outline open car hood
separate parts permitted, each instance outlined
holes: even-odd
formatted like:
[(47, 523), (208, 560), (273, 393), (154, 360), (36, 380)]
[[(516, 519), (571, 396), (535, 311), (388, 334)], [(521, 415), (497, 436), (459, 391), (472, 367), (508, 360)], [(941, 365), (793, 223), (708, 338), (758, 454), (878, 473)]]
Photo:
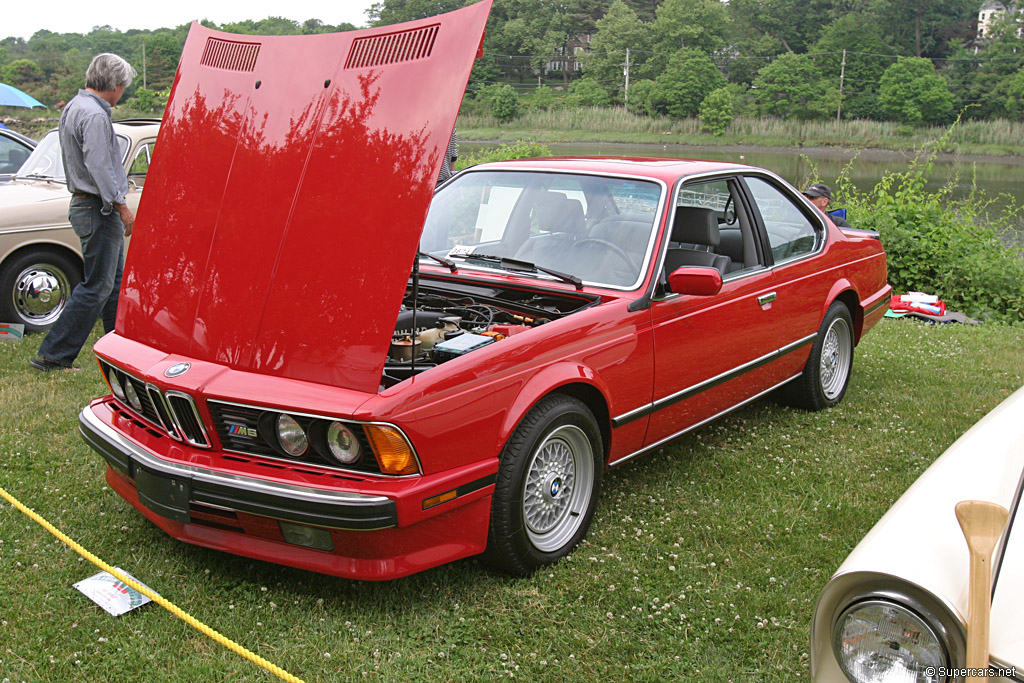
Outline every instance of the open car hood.
[(461, 10), (416, 22), (336, 34), (267, 37), (226, 34), (193, 23), (185, 46), (155, 150), (125, 269), (116, 333), (162, 350), (240, 369), (376, 392), (424, 221), (473, 62), (479, 52), (491, 3), (487, 0)]

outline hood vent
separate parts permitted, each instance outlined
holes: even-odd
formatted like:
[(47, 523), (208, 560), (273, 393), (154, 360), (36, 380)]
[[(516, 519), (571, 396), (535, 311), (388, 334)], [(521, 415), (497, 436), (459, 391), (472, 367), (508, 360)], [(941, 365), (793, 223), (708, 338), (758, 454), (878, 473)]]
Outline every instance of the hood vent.
[(361, 38), (354, 41), (345, 65), (345, 69), (356, 69), (381, 66), (426, 58), (430, 56), (440, 25), (436, 24), (431, 26)]
[(210, 37), (207, 41), (200, 63), (205, 66), (213, 68), (235, 71), (250, 72), (254, 71), (260, 48), (260, 43), (254, 43), (230, 41)]

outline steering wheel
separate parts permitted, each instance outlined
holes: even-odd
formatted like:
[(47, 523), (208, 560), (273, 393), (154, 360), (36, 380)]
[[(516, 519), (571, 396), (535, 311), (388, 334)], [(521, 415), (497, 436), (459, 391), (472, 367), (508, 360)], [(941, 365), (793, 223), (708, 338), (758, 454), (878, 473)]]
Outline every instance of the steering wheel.
[(596, 238), (585, 238), (575, 242), (572, 247), (573, 250), (587, 244), (600, 246), (606, 250), (612, 253), (624, 262), (631, 271), (635, 272), (639, 269), (631, 257), (621, 248), (617, 245), (604, 239)]

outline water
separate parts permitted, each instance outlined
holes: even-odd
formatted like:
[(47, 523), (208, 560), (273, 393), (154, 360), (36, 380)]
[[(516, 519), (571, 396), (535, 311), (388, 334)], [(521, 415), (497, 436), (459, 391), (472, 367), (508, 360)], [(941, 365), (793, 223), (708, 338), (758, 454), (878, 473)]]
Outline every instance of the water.
[[(568, 143), (547, 145), (555, 155), (573, 156), (577, 155), (656, 156), (738, 162), (766, 168), (776, 173), (798, 188), (806, 186), (817, 169), (817, 179), (835, 188), (836, 179), (856, 153), (848, 150), (740, 147), (717, 148), (676, 145), (605, 143)], [(1018, 205), (1024, 205), (1024, 158), (1007, 158), (980, 156), (962, 157), (944, 155), (936, 160), (934, 169), (927, 181), (927, 190), (937, 191), (955, 179), (954, 197), (961, 198), (970, 193), (974, 182), (990, 198), (996, 200), (995, 207), (997, 211), (1009, 203), (1002, 195), (1013, 197)], [(870, 190), (886, 172), (906, 170), (913, 159), (913, 153), (867, 150), (860, 153), (850, 166), (847, 173), (856, 187), (863, 191)], [(464, 154), (494, 147), (496, 143), (459, 143), (460, 151)], [(1020, 232), (1024, 232), (1023, 222)]]

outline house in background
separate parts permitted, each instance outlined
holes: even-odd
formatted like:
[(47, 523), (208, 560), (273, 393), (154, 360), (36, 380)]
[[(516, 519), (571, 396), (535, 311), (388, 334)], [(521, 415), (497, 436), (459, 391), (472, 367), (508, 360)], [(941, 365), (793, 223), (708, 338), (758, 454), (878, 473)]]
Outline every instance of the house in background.
[(1024, 2), (1012, 0), (1006, 4), (997, 0), (984, 0), (978, 15), (978, 22), (977, 37), (979, 41), (983, 40), (989, 35), (996, 20), (1007, 14), (1014, 13), (1018, 14), (1018, 36), (1024, 36)]

